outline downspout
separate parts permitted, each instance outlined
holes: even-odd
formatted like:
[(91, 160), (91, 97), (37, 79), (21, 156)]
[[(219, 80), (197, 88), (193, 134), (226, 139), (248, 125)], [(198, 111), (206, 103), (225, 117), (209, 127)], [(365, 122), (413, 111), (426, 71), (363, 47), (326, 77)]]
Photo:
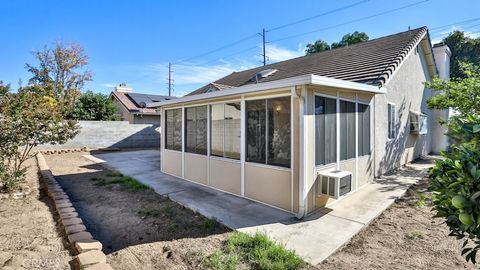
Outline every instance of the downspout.
[(305, 182), (305, 163), (306, 159), (305, 146), (305, 119), (306, 107), (305, 96), (306, 92), (305, 90), (305, 86), (302, 86), (301, 94), (299, 95), (296, 90), (296, 86), (292, 88), (292, 96), (299, 99), (300, 102), (299, 107), (299, 145), (300, 143), (299, 152), (299, 156), (300, 160), (299, 165), (299, 209), (296, 215), (296, 219), (301, 219), (306, 215)]

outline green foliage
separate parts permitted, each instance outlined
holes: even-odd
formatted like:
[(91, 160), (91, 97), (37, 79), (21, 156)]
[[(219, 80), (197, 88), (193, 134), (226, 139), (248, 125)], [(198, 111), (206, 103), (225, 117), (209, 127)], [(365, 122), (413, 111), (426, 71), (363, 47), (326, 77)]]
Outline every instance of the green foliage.
[(96, 183), (93, 183), (97, 186), (105, 186), (109, 185), (118, 184), (132, 191), (138, 191), (148, 189), (152, 189), (148, 186), (143, 184), (137, 180), (129, 176), (124, 176), (120, 173), (116, 172), (112, 172), (112, 173), (107, 174), (108, 178), (100, 177), (92, 177), (91, 180)]
[(335, 42), (331, 44), (331, 48), (333, 49), (351, 45), (370, 40), (369, 39), (369, 36), (364, 32), (360, 32), (356, 31), (352, 33), (349, 33), (343, 36), (341, 41), (339, 42)]
[(443, 40), (449, 47), (452, 53), (450, 63), (450, 74), (452, 78), (463, 78), (467, 77), (462, 68), (461, 63), (463, 62), (467, 62), (475, 65), (480, 66), (480, 38), (471, 38), (465, 35), (465, 33), (461, 31), (453, 31)]
[(66, 108), (65, 104), (56, 100), (51, 96), (38, 94), (44, 90), (37, 86), (31, 86), (19, 89), (17, 93), (4, 92), (0, 97), (0, 173), (3, 189), (11, 191), (18, 186), (25, 178), (26, 169), (23, 165), (25, 161), (33, 156), (32, 149), (36, 146), (42, 144), (61, 144), (74, 137), (78, 132), (78, 127), (75, 121), (67, 121), (63, 118)]
[(294, 251), (288, 250), (283, 246), (270, 240), (266, 235), (258, 232), (253, 236), (244, 233), (234, 232), (226, 242), (223, 250), (212, 255), (206, 260), (210, 267), (214, 269), (235, 269), (240, 262), (249, 266), (250, 269), (281, 270), (297, 269), (303, 266), (303, 261)]
[(326, 42), (322, 40), (318, 40), (311, 44), (307, 44), (305, 51), (306, 55), (310, 55), (311, 54), (320, 52), (330, 50), (330, 45)]
[(115, 106), (109, 96), (99, 93), (95, 93), (91, 91), (88, 91), (80, 95), (76, 100), (73, 111), (70, 113), (69, 118), (79, 120), (92, 120), (101, 121), (118, 120)]
[(345, 34), (342, 38), (342, 40), (338, 42), (334, 42), (330, 45), (326, 42), (320, 39), (312, 43), (307, 44), (305, 51), (306, 55), (310, 55), (311, 54), (329, 50), (338, 48), (351, 45), (369, 40), (369, 36), (365, 32), (361, 32), (355, 31), (356, 32)]
[[(450, 235), (454, 236), (458, 239), (465, 239), (463, 247), (462, 255), (466, 255), (466, 260), (476, 263), (476, 254), (480, 247), (480, 167), (479, 163), (480, 157), (480, 115), (467, 114), (457, 116), (448, 122), (449, 136), (454, 142), (449, 151), (441, 154), (446, 159), (437, 161), (435, 166), (430, 170), (430, 189), (433, 193), (432, 199), (437, 217), (444, 218), (450, 230)], [(474, 246), (468, 246), (469, 243)]]
[(36, 66), (30, 64), (26, 64), (26, 68), (33, 76), (29, 81), (29, 85), (33, 85), (40, 86), (48, 92), (47, 94), (54, 97), (59, 101), (72, 104), (81, 92), (86, 82), (92, 80), (92, 73), (88, 71), (83, 70), (88, 63), (88, 57), (84, 52), (83, 48), (79, 45), (74, 43), (65, 44), (57, 42), (54, 48), (45, 47), (42, 51), (37, 51), (33, 53), (39, 64)]
[(238, 264), (239, 266), (240, 259), (237, 254), (226, 254), (220, 251), (216, 251), (215, 253), (204, 259), (204, 263), (208, 265), (210, 268), (218, 270), (234, 270), (238, 269)]
[(426, 87), (436, 90), (439, 93), (427, 100), (427, 104), (430, 108), (437, 109), (443, 109), (452, 108), (459, 112), (462, 115), (473, 114), (477, 115), (480, 114), (480, 68), (469, 63), (461, 62), (459, 65), (462, 72), (465, 76), (464, 78), (452, 78), (451, 80), (443, 81), (438, 78), (434, 78), (432, 82), (425, 82)]

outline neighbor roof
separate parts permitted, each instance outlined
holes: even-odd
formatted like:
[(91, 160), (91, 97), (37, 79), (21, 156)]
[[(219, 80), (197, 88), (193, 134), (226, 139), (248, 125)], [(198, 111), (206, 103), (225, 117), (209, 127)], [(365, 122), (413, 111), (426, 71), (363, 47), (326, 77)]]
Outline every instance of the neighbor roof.
[(149, 94), (133, 93), (117, 91), (113, 91), (112, 94), (120, 103), (122, 103), (127, 110), (133, 113), (140, 113), (153, 114), (157, 113), (156, 109), (148, 105), (154, 102), (160, 102), (176, 98), (171, 96), (155, 95)]
[[(382, 87), (395, 70), (420, 40), (425, 36), (428, 30), (425, 26), (420, 28), (411, 30), (344, 47), (336, 49), (313, 54), (247, 70), (233, 73), (222, 78), (208, 85), (198, 89), (188, 94), (189, 95), (206, 93), (210, 85), (222, 85), (224, 89), (217, 89), (219, 90), (251, 84), (267, 82), (310, 74), (359, 83)], [(267, 69), (276, 70), (274, 73), (266, 77), (257, 77), (258, 73)]]

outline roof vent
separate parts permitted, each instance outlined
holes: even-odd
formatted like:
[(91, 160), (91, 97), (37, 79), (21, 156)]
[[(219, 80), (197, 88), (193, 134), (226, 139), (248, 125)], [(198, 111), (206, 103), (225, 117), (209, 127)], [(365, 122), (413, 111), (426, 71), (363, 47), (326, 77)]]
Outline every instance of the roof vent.
[(274, 74), (276, 71), (277, 73), (277, 69), (265, 69), (267, 70), (263, 70), (257, 73), (256, 74), (254, 80), (258, 83), (259, 78), (260, 79), (262, 79)]

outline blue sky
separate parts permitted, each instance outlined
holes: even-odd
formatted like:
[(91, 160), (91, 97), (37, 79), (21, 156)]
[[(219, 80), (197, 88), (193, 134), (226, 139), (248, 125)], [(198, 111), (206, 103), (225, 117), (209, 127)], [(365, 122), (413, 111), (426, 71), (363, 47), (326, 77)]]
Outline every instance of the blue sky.
[[(278, 0), (264, 1), (206, 1), (106, 1), (28, 1), (20, 0), (12, 1), (2, 0), (0, 4), (0, 79), (16, 87), (20, 78), (26, 83), (30, 75), (25, 70), (25, 63), (35, 63), (31, 53), (57, 41), (79, 43), (90, 58), (88, 69), (94, 73), (94, 80), (85, 88), (98, 92), (109, 93), (114, 85), (125, 82), (134, 88), (135, 92), (158, 94), (167, 94), (167, 63), (173, 62), (174, 95), (182, 95), (232, 72), (261, 65), (261, 37), (257, 34), (262, 28), (271, 29), (335, 10), (338, 11), (267, 32), (267, 53), (270, 63), (302, 55), (305, 45), (317, 39), (322, 39), (330, 43), (341, 39), (344, 34), (357, 30), (366, 32), (371, 38), (378, 37), (426, 25), (431, 28), (432, 40), (436, 41), (453, 29), (463, 30), (476, 37), (480, 33), (480, 0), (405, 0), (389, 1), (385, 0), (305, 1)], [(247, 37), (244, 41), (209, 54), (204, 54)], [(479, 19), (465, 23), (455, 23), (475, 18)], [(400, 8), (382, 15), (375, 15)], [(438, 29), (437, 26), (452, 25)]]

